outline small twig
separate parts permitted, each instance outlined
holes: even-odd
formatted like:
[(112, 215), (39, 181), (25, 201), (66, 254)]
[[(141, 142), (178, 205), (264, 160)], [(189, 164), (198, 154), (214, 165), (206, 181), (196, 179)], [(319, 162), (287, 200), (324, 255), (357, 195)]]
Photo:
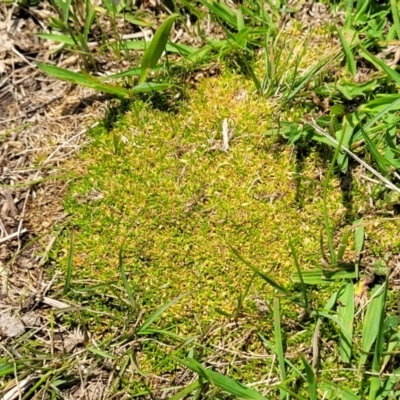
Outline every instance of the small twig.
[[(380, 181), (384, 183), (386, 187), (400, 194), (400, 188), (399, 188), (373, 168), (353, 153), (348, 149), (345, 146), (341, 145), (341, 150), (349, 155), (355, 160), (363, 166), (379, 179)], [(337, 140), (327, 133), (320, 127), (316, 123), (313, 119), (312, 122), (308, 124), (313, 127), (316, 131), (326, 137), (338, 146), (339, 142)]]
[(230, 140), (229, 135), (228, 120), (226, 117), (223, 121), (222, 128), (223, 146), (223, 150), (225, 151), (229, 151), (230, 148), (229, 141)]
[(5, 237), (1, 238), (0, 239), (0, 244), (12, 239), (16, 238), (29, 231), (25, 228), (22, 229)]

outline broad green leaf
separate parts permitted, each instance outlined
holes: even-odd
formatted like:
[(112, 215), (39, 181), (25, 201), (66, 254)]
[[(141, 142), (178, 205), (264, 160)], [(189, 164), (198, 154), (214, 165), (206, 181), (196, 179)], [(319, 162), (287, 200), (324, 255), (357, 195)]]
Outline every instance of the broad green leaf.
[(150, 44), (146, 50), (142, 58), (141, 66), (142, 72), (139, 81), (139, 85), (145, 82), (146, 79), (150, 70), (155, 67), (166, 47), (170, 32), (172, 28), (174, 23), (178, 16), (177, 14), (173, 14), (165, 20), (156, 32)]

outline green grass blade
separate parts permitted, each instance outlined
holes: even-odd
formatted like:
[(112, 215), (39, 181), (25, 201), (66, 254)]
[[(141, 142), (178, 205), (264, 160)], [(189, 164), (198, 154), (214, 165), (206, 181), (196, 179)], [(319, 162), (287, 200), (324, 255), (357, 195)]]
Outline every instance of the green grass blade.
[(367, 146), (379, 168), (382, 173), (386, 173), (388, 172), (387, 161), (384, 156), (382, 156), (371, 139), (370, 139), (369, 135), (364, 129), (361, 125), (360, 129), (365, 141)]
[(67, 272), (63, 291), (63, 295), (65, 295), (70, 291), (72, 272), (73, 268), (74, 248), (74, 232), (75, 231), (71, 230), (70, 237), (70, 245), (68, 257)]
[(339, 246), (337, 255), (337, 259), (339, 262), (343, 260), (343, 258), (348, 242), (350, 234), (351, 229), (348, 226), (344, 228), (344, 230), (341, 242)]
[(236, 257), (255, 272), (268, 283), (275, 289), (282, 294), (283, 294), (287, 296), (291, 296), (293, 294), (267, 275), (258, 269), (240, 255), (240, 253), (232, 247), (230, 247), (232, 252), (234, 253)]
[(390, 0), (390, 2), (392, 14), (395, 30), (396, 30), (397, 38), (398, 39), (400, 40), (400, 22), (399, 9), (397, 0)]
[(364, 222), (363, 218), (362, 218), (353, 222), (353, 226), (355, 226), (354, 236), (355, 248), (356, 253), (357, 257), (355, 262), (356, 272), (356, 278), (358, 281), (359, 277), (359, 272), (360, 258), (361, 254), (364, 244), (365, 233), (364, 230)]
[(241, 399), (252, 400), (267, 400), (266, 398), (257, 392), (250, 388), (228, 377), (214, 371), (205, 368), (199, 363), (195, 359), (182, 360), (178, 359), (181, 363), (198, 374), (202, 378), (220, 389), (236, 397)]
[(296, 250), (291, 240), (289, 238), (289, 244), (294, 261), (297, 272), (300, 280), (302, 292), (304, 300), (304, 306), (307, 313), (309, 312), (309, 305), (307, 291), (303, 277), (303, 276), (299, 263)]
[(89, 75), (85, 75), (74, 72), (58, 67), (40, 63), (38, 63), (38, 68), (45, 73), (53, 77), (76, 84), (94, 89), (100, 91), (121, 97), (126, 97), (131, 95), (133, 93), (131, 91), (118, 86), (115, 86), (101, 82), (100, 80), (94, 77)]
[(384, 309), (384, 304), (386, 296), (386, 282), (382, 285), (376, 285), (371, 292), (372, 297), (367, 309), (364, 319), (362, 334), (362, 342), (361, 347), (362, 353), (360, 357), (359, 364), (359, 371), (363, 368), (366, 362), (369, 353), (376, 339), (377, 339), (380, 327), (377, 321), (380, 321), (381, 316)]
[(333, 172), (336, 161), (339, 155), (343, 140), (345, 136), (344, 131), (339, 140), (339, 142), (335, 149), (334, 155), (324, 180), (323, 189), (323, 216), (324, 222), (328, 243), (331, 259), (331, 264), (335, 265), (337, 261), (337, 258), (333, 243), (333, 236), (331, 228), (329, 224), (328, 211), (327, 204), (328, 188), (328, 184), (331, 176)]
[(378, 374), (378, 376), (372, 376), (371, 378), (369, 396), (369, 400), (375, 400), (377, 396), (381, 386), (381, 379), (379, 374), (383, 359), (382, 358), (382, 354), (384, 350), (385, 341), (384, 340), (384, 330), (385, 310), (387, 293), (388, 285), (388, 281), (386, 280), (382, 291), (381, 300), (379, 303), (380, 308), (377, 310), (378, 312), (375, 317), (375, 323), (378, 327), (373, 361), (372, 366), (372, 371)]
[(123, 283), (125, 289), (127, 293), (131, 306), (135, 311), (136, 308), (136, 302), (134, 298), (133, 293), (128, 281), (125, 271), (123, 263), (123, 245), (121, 245), (119, 252), (119, 268)]
[(190, 293), (185, 293), (175, 298), (169, 302), (164, 304), (162, 307), (152, 314), (151, 314), (137, 331), (137, 334), (146, 334), (147, 330), (148, 327), (159, 317), (170, 307), (179, 301), (184, 297), (188, 295)]
[(180, 400), (185, 398), (191, 393), (195, 390), (200, 387), (200, 383), (198, 379), (192, 383), (185, 388), (180, 391), (171, 397), (170, 396), (170, 400)]
[(317, 395), (317, 384), (315, 375), (313, 369), (302, 354), (300, 354), (302, 361), (306, 371), (308, 385), (309, 397), (310, 400), (317, 400), (318, 396)]
[(348, 71), (352, 74), (350, 75), (355, 76), (357, 68), (356, 69), (356, 64), (354, 56), (352, 51), (343, 33), (343, 29), (339, 29), (338, 32), (339, 36), (345, 55), (346, 60), (346, 64)]
[(74, 40), (70, 37), (66, 35), (59, 34), (43, 33), (39, 33), (41, 34), (36, 34), (34, 35), (38, 37), (47, 40), (52, 40), (52, 41), (61, 43), (66, 44), (72, 46), (76, 45), (75, 44)]
[(391, 68), (381, 60), (378, 58), (369, 53), (366, 49), (362, 48), (360, 51), (360, 55), (379, 69), (383, 70), (391, 79), (399, 85), (400, 85), (400, 74)]
[(145, 82), (146, 79), (150, 70), (155, 67), (166, 47), (168, 41), (169, 35), (174, 23), (178, 16), (177, 14), (173, 14), (165, 20), (156, 32), (150, 44), (146, 50), (142, 58), (141, 65), (142, 72), (139, 81), (139, 85)]
[(280, 390), (280, 398), (282, 399), (289, 398), (285, 388), (286, 375), (285, 360), (283, 345), (282, 335), (281, 328), (280, 303), (279, 298), (274, 297), (274, 301), (273, 312), (274, 324), (274, 328), (275, 346), (279, 364), (280, 371), (281, 385), (283, 386)]
[(353, 326), (355, 305), (354, 304), (354, 286), (352, 281), (349, 281), (346, 286), (343, 292), (339, 298), (338, 315), (341, 319), (343, 324), (346, 329), (346, 336), (340, 332), (340, 346), (339, 353), (341, 358), (343, 362), (348, 363), (350, 362), (352, 351), (352, 344)]

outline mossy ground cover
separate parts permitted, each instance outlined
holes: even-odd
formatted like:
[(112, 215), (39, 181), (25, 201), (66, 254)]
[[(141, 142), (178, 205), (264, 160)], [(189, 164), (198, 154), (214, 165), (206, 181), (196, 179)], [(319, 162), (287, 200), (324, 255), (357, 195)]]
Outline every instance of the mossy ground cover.
[[(90, 309), (105, 312), (108, 316), (94, 316), (89, 313), (86, 322), (92, 335), (99, 338), (111, 337), (121, 330), (126, 309), (114, 303), (109, 286), (119, 287), (122, 297), (126, 299), (121, 278), (121, 261), (139, 308), (147, 315), (175, 297), (187, 293), (185, 297), (164, 312), (157, 322), (157, 326), (182, 337), (204, 337), (213, 332), (200, 348), (202, 354), (227, 348), (240, 353), (241, 364), (237, 366), (229, 350), (218, 357), (232, 365), (226, 372), (243, 381), (261, 381), (271, 367), (271, 353), (265, 350), (257, 332), (270, 336), (272, 325), (270, 315), (273, 290), (233, 254), (231, 246), (255, 266), (295, 292), (301, 289), (291, 283), (290, 275), (295, 271), (288, 243), (290, 239), (296, 248), (302, 269), (306, 270), (321, 266), (320, 232), (323, 228), (323, 179), (331, 153), (318, 147), (301, 149), (288, 146), (279, 137), (270, 134), (277, 105), (254, 94), (251, 83), (241, 75), (226, 71), (220, 76), (204, 79), (169, 111), (161, 110), (150, 103), (134, 102), (127, 113), (119, 118), (111, 129), (100, 128), (92, 132), (92, 142), (72, 168), (81, 175), (70, 184), (65, 210), (71, 215), (69, 226), (74, 232), (72, 294), (88, 285), (106, 284), (97, 290), (99, 298), (92, 293), (75, 297)], [(366, 187), (356, 177), (353, 181), (351, 211), (348, 199), (341, 189), (339, 179), (332, 179), (329, 184), (328, 203), (330, 222), (337, 232), (337, 243), (350, 212), (361, 213), (367, 209)], [(169, 355), (185, 355), (185, 346), (177, 351), (149, 342), (140, 351), (139, 369), (147, 373), (159, 374), (172, 373), (178, 365)], [(371, 255), (386, 252), (397, 242), (398, 221), (382, 221), (374, 218), (375, 224), (366, 225), (367, 243)], [(289, 354), (311, 341), (311, 331), (301, 329), (301, 309), (284, 304), (286, 311), (284, 322), (292, 333), (286, 339)], [(68, 264), (70, 229), (59, 242), (59, 252), (65, 255), (59, 262), (65, 270)], [(251, 285), (235, 325), (226, 314), (234, 313), (238, 297)], [(227, 118), (231, 138), (229, 151), (222, 150), (222, 126)], [(322, 306), (331, 293), (314, 292), (313, 300)], [(337, 367), (338, 355), (331, 355), (325, 359), (327, 366)], [(261, 362), (258, 357), (241, 358), (247, 352), (264, 356)], [(291, 115), (301, 113), (302, 107), (290, 109)], [(346, 257), (352, 258), (351, 247)]]

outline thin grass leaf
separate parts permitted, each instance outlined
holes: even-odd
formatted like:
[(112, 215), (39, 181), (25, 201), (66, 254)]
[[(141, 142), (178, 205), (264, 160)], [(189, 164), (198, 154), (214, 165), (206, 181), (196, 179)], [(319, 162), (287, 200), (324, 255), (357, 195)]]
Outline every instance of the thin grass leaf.
[[(320, 327), (322, 323), (322, 318), (318, 318), (311, 342), (313, 352), (312, 367), (316, 368), (318, 362), (319, 354), (319, 345)], [(326, 304), (324, 308), (324, 310), (328, 311), (332, 310), (337, 300), (339, 293), (341, 293), (343, 287), (338, 291), (333, 293)]]
[(185, 388), (180, 391), (171, 397), (170, 396), (170, 400), (180, 400), (185, 398), (191, 393), (195, 390), (200, 387), (200, 383), (198, 378), (197, 380), (196, 380)]
[(280, 398), (282, 399), (289, 398), (287, 393), (285, 389), (286, 373), (284, 352), (281, 328), (280, 302), (278, 298), (275, 297), (273, 303), (274, 304), (273, 308), (274, 328), (275, 346), (279, 364), (280, 372), (281, 383), (282, 387), (280, 389)]
[(338, 32), (339, 36), (345, 55), (346, 61), (346, 65), (348, 70), (352, 75), (354, 77), (356, 73), (357, 67), (356, 69), (356, 64), (354, 56), (352, 51), (343, 33), (343, 29), (339, 29)]
[[(376, 316), (375, 323), (378, 327), (377, 336), (376, 336), (374, 356), (372, 364), (372, 371), (378, 374), (380, 373), (382, 362), (382, 354), (384, 350), (385, 341), (384, 340), (384, 327), (385, 311), (386, 301), (388, 286), (388, 281), (386, 280), (383, 287), (380, 304), (380, 309), (376, 310), (379, 312)], [(377, 376), (376, 375), (371, 377), (369, 396), (369, 400), (375, 400), (377, 396), (381, 386), (381, 379), (379, 375)]]
[(349, 281), (346, 286), (343, 292), (339, 298), (338, 315), (340, 317), (345, 328), (347, 337), (340, 331), (340, 344), (339, 353), (341, 358), (343, 362), (348, 363), (350, 362), (352, 351), (352, 342), (353, 326), (355, 305), (354, 304), (354, 286), (352, 281)]
[(330, 178), (333, 172), (334, 166), (339, 155), (345, 135), (343, 132), (339, 140), (338, 145), (335, 149), (334, 155), (324, 180), (323, 189), (323, 218), (327, 237), (331, 260), (331, 264), (335, 265), (337, 261), (337, 255), (336, 255), (333, 243), (333, 233), (330, 226), (329, 222), (328, 213), (327, 202), (328, 190), (328, 186)]
[(74, 40), (70, 37), (66, 35), (58, 34), (44, 33), (34, 34), (38, 37), (47, 40), (52, 40), (52, 41), (61, 43), (66, 44), (72, 46), (76, 45), (75, 44)]
[(399, 85), (400, 85), (400, 74), (391, 68), (381, 60), (378, 58), (369, 53), (366, 49), (362, 48), (361, 47), (360, 54), (361, 56), (374, 65), (379, 69), (383, 70), (391, 79)]
[(103, 83), (98, 79), (94, 77), (89, 75), (85, 75), (74, 72), (61, 68), (54, 66), (38, 63), (38, 68), (45, 73), (53, 77), (76, 84), (94, 89), (100, 91), (121, 97), (128, 97), (133, 93), (129, 90), (121, 87)]
[[(305, 284), (310, 285), (323, 285), (329, 284), (334, 281), (346, 279), (352, 279), (356, 278), (356, 275), (354, 266), (345, 264), (338, 264), (337, 268), (327, 269), (316, 269), (308, 271), (302, 271), (302, 277)], [(297, 283), (301, 283), (300, 277), (297, 272), (291, 275), (291, 279)]]
[(299, 263), (296, 250), (290, 238), (289, 240), (289, 244), (294, 261), (295, 266), (299, 277), (304, 300), (304, 304), (306, 312), (309, 313), (309, 305), (307, 293), (307, 289), (304, 281), (303, 276)]
[(214, 371), (205, 368), (199, 363), (194, 359), (183, 360), (179, 359), (181, 363), (198, 374), (201, 378), (222, 390), (228, 393), (241, 399), (252, 400), (267, 400), (266, 398), (257, 392), (250, 388), (228, 377)]
[(317, 384), (315, 375), (313, 370), (305, 358), (302, 354), (300, 354), (304, 367), (306, 371), (308, 385), (309, 399), (312, 400), (317, 400), (318, 397), (317, 392)]
[(368, 306), (364, 319), (362, 334), (362, 340), (361, 347), (362, 353), (360, 357), (358, 370), (361, 371), (367, 361), (368, 355), (376, 339), (377, 339), (380, 327), (377, 321), (380, 321), (381, 316), (384, 309), (384, 304), (386, 296), (386, 282), (382, 285), (377, 285), (372, 289), (371, 294), (371, 300)]
[(119, 268), (123, 283), (125, 289), (129, 299), (131, 307), (135, 310), (136, 308), (136, 302), (134, 298), (133, 293), (128, 281), (123, 264), (123, 245), (121, 245), (119, 252)]
[(242, 7), (239, 7), (237, 11), (237, 24), (238, 30), (239, 32), (243, 30), (245, 27), (245, 22), (244, 20)]
[(137, 334), (146, 334), (147, 332), (147, 328), (159, 317), (170, 307), (189, 294), (190, 293), (186, 293), (179, 296), (167, 303), (166, 303), (155, 312), (149, 316), (139, 329), (137, 330)]
[(353, 226), (355, 226), (354, 237), (355, 245), (355, 249), (357, 257), (355, 262), (356, 272), (356, 278), (358, 281), (359, 277), (359, 272), (360, 258), (361, 254), (364, 244), (364, 239), (365, 235), (364, 230), (364, 222), (363, 218), (361, 218), (353, 222)]
[(139, 81), (139, 85), (144, 83), (147, 78), (149, 71), (155, 67), (159, 60), (166, 47), (168, 41), (169, 35), (175, 21), (179, 15), (177, 14), (173, 14), (165, 20), (156, 32), (150, 44), (146, 50), (142, 58), (141, 65), (142, 72)]
[(233, 252), (236, 257), (255, 272), (268, 283), (275, 289), (282, 294), (286, 295), (287, 296), (291, 296), (292, 293), (278, 283), (267, 275), (261, 271), (259, 270), (249, 262), (243, 258), (237, 250), (230, 246), (231, 251)]
[(350, 234), (351, 228), (347, 226), (344, 230), (341, 242), (339, 246), (337, 255), (337, 259), (339, 262), (343, 260), (343, 258), (348, 242)]
[(360, 124), (360, 129), (365, 141), (368, 148), (374, 158), (374, 159), (382, 173), (387, 173), (388, 171), (387, 161), (384, 156), (382, 156), (371, 139), (370, 138), (367, 132), (366, 133), (364, 129)]
[(348, 389), (335, 383), (326, 381), (322, 381), (319, 386), (320, 391), (328, 395), (323, 397), (326, 399), (330, 399), (351, 400), (360, 400), (362, 399)]
[(395, 30), (396, 30), (397, 38), (398, 39), (400, 40), (400, 22), (399, 9), (397, 0), (390, 0), (391, 12), (393, 19)]
[(65, 295), (69, 293), (70, 289), (73, 266), (74, 248), (74, 232), (75, 231), (71, 230), (70, 235), (70, 242), (68, 258), (67, 271), (64, 287), (63, 291), (63, 295)]
[(87, 350), (92, 353), (100, 356), (103, 358), (105, 358), (115, 360), (118, 358), (102, 350), (92, 347), (86, 347), (86, 351)]
[[(285, 358), (285, 363), (303, 379), (304, 379), (305, 381), (306, 377), (299, 368), (296, 367), (289, 359)], [(259, 336), (262, 340), (265, 345), (269, 348), (271, 352), (277, 355), (277, 353), (276, 349), (269, 340), (268, 340), (260, 333), (258, 333)]]

